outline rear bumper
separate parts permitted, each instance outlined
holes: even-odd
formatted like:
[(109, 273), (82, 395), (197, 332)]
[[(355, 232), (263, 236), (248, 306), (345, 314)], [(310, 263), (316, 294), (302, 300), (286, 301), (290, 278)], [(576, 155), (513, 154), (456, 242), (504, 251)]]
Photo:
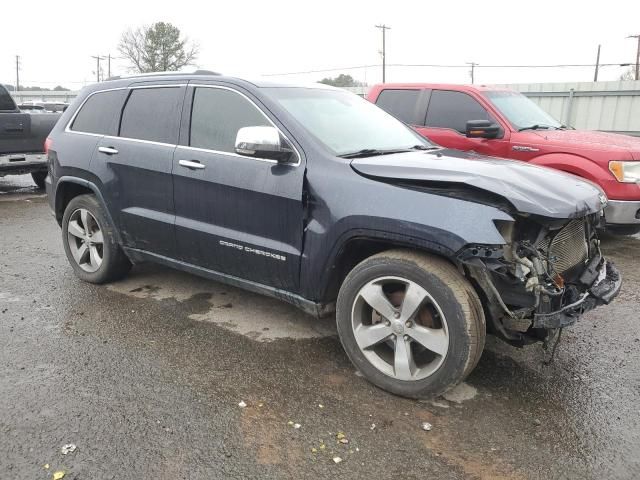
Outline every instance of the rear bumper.
[(0, 176), (9, 175), (15, 175), (47, 170), (47, 157), (45, 153), (39, 152), (34, 153), (6, 154), (0, 155)]
[(565, 305), (557, 311), (543, 314), (534, 314), (533, 328), (562, 328), (573, 324), (586, 312), (604, 304), (608, 304), (619, 294), (622, 283), (622, 276), (616, 267), (603, 259), (598, 259), (600, 263), (591, 270), (588, 265), (583, 276), (591, 275), (591, 271), (596, 277), (590, 287), (583, 292), (578, 300), (568, 305)]
[(630, 201), (610, 200), (604, 210), (605, 216), (606, 224), (611, 225), (640, 225), (640, 201)]

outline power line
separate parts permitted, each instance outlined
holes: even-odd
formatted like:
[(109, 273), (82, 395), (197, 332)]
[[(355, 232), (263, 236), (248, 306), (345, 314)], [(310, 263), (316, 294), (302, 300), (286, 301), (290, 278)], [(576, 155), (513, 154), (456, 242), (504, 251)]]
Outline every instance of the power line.
[[(368, 64), (364, 65), (319, 69), (300, 71), (264, 74), (261, 76), (280, 76), (304, 74), (333, 72), (336, 71), (355, 70), (367, 68), (380, 67), (382, 64)], [(497, 65), (475, 64), (475, 68), (577, 68), (596, 67), (595, 63), (589, 64), (572, 64), (526, 65)], [(469, 68), (469, 64), (412, 64), (397, 63), (393, 64), (386, 64), (387, 67), (419, 67), (442, 68)], [(632, 65), (635, 63), (622, 63), (598, 63), (599, 67), (623, 67)]]

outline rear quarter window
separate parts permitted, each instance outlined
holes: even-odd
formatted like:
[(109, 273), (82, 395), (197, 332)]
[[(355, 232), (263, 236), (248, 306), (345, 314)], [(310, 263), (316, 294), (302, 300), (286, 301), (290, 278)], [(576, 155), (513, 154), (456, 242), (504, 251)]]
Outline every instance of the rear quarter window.
[(177, 144), (181, 106), (183, 94), (183, 89), (179, 87), (158, 87), (156, 88), (143, 88), (133, 89), (124, 108), (121, 121), (119, 135), (123, 137), (170, 144)]
[(117, 134), (117, 121), (122, 105), (122, 101), (124, 94), (124, 90), (114, 90), (110, 91), (98, 92), (92, 95), (83, 103), (70, 128), (73, 131), (79, 132), (113, 136)]
[(420, 94), (420, 90), (401, 89), (384, 89), (379, 95), (375, 104), (401, 121), (408, 124), (416, 124), (416, 109)]

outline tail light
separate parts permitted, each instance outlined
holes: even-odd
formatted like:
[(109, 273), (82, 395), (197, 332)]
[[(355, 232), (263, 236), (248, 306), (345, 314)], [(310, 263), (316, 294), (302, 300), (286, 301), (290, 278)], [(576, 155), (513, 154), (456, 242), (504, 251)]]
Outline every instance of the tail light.
[(52, 145), (52, 141), (50, 137), (47, 137), (44, 143), (44, 151), (45, 155), (48, 155), (48, 153)]

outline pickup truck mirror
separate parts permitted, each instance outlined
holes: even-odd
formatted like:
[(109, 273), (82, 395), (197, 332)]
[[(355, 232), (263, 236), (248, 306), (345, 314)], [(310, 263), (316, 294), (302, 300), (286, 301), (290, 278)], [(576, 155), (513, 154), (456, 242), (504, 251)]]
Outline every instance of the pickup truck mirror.
[(481, 138), (492, 139), (497, 137), (500, 133), (500, 125), (494, 124), (487, 120), (471, 120), (466, 122), (466, 136), (469, 138)]
[(275, 160), (282, 163), (289, 163), (293, 157), (293, 151), (281, 137), (280, 133), (275, 127), (269, 126), (251, 126), (238, 129), (235, 144), (235, 151), (240, 155)]

